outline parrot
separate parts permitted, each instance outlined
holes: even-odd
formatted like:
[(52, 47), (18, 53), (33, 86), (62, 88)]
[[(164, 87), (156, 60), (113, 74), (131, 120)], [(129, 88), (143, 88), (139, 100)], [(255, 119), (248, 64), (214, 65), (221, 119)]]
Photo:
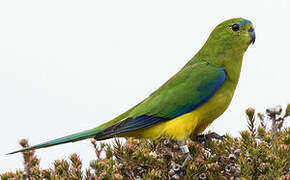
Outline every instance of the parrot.
[[(250, 44), (254, 44), (256, 37), (254, 28), (252, 22), (243, 18), (234, 18), (221, 22), (215, 27), (202, 47), (177, 73), (155, 91), (142, 101), (122, 114), (109, 121), (94, 128), (73, 134), (8, 153), (11, 154), (48, 147), (65, 143), (79, 141), (89, 138), (93, 138), (99, 141), (111, 138), (126, 137), (143, 138), (152, 140), (164, 137), (179, 141), (185, 141), (187, 138), (200, 136), (204, 130), (228, 108), (234, 94), (240, 75), (243, 57)], [(189, 150), (184, 147), (186, 154)]]

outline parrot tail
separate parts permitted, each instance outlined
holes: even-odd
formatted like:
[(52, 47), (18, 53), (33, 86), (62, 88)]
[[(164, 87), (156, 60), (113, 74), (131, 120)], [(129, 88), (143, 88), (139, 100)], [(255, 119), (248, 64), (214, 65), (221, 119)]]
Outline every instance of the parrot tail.
[(97, 134), (103, 130), (101, 129), (95, 128), (93, 129), (87, 130), (77, 133), (73, 134), (63, 137), (49, 141), (36, 145), (24, 148), (13, 152), (7, 153), (7, 155), (13, 154), (16, 153), (25, 151), (38, 149), (42, 148), (56, 145), (60, 144), (64, 144), (65, 143), (78, 141), (93, 137)]

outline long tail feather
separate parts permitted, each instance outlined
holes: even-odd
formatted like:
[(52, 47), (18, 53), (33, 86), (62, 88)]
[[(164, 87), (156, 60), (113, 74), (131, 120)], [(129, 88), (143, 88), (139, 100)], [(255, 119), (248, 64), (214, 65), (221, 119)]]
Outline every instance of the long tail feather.
[(12, 152), (8, 153), (7, 155), (16, 153), (31, 150), (38, 149), (42, 148), (56, 145), (60, 144), (64, 144), (65, 143), (78, 141), (89, 138), (93, 137), (98, 133), (102, 131), (102, 129), (95, 128), (93, 129), (92, 129), (84, 131), (70, 135), (56, 139), (49, 141), (36, 145), (28, 147)]

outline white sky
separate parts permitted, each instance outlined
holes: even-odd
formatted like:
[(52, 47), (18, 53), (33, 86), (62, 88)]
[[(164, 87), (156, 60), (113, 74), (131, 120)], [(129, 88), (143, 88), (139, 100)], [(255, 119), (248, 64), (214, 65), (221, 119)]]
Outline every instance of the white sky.
[[(237, 137), (239, 131), (246, 128), (244, 109), (250, 106), (255, 107), (259, 111), (264, 111), (267, 107), (280, 104), (284, 106), (290, 102), (289, 67), (290, 63), (289, 50), (290, 35), (289, 14), (290, 0), (273, 0), (255, 1), (251, 0), (235, 1), (226, 0), (212, 1), (172, 1), (166, 0), (158, 1), (154, 0), (140, 1), (135, 0), (79, 1), (11, 1), (0, 1), (0, 119), (1, 123), (0, 138), (1, 145), (0, 152), (0, 173), (22, 167), (22, 158), (21, 154), (7, 156), (3, 154), (20, 148), (17, 140), (28, 137), (30, 144), (34, 144), (94, 127), (118, 115), (145, 98), (179, 70), (201, 47), (214, 27), (222, 21), (235, 17), (243, 17), (252, 21), (255, 27), (257, 39), (254, 46), (250, 46), (244, 57), (243, 67), (239, 84), (232, 102), (228, 110), (208, 128), (220, 134), (229, 133)], [(88, 168), (88, 162), (95, 158), (94, 151), (89, 140), (43, 149), (36, 151), (41, 160), (41, 167), (52, 167), (53, 159), (66, 158), (76, 151), (84, 161), (84, 166)]]

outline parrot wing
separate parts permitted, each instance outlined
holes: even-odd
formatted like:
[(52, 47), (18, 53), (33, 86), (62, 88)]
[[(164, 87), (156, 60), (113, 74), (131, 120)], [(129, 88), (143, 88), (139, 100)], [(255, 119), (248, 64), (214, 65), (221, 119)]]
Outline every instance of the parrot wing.
[[(226, 77), (225, 71), (221, 68), (213, 66), (205, 62), (200, 62), (187, 66), (169, 80), (161, 87), (142, 102), (130, 110), (126, 118), (113, 120), (102, 125), (108, 127), (96, 134), (95, 139), (100, 140), (110, 138), (119, 134), (124, 133), (151, 126), (161, 122), (167, 121), (192, 111), (201, 105), (214, 95), (217, 90), (222, 84)], [(111, 123), (111, 127), (107, 125)]]

